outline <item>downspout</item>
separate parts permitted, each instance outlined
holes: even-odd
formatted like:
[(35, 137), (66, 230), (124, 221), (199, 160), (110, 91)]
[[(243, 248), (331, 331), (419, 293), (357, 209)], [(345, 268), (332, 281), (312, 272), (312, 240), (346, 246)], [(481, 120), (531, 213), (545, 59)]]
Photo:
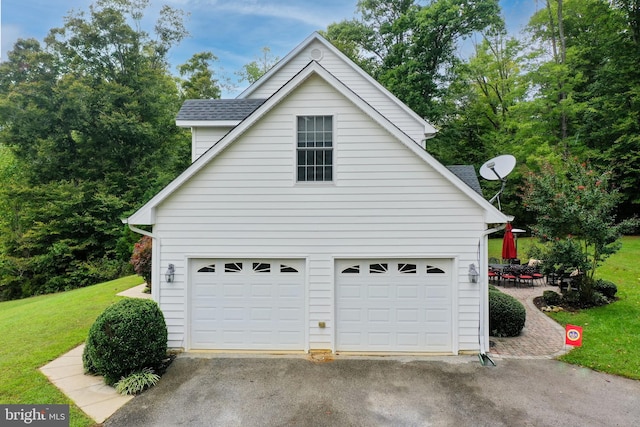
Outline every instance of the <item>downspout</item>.
[[(487, 355), (488, 347), (485, 337), (486, 331), (485, 325), (488, 318), (488, 276), (486, 273), (488, 270), (488, 258), (487, 239), (490, 234), (503, 230), (506, 226), (506, 223), (498, 227), (485, 230), (481, 235), (479, 243), (479, 251), (478, 258), (480, 277), (479, 276), (480, 292), (479, 323), (479, 338), (480, 350), (479, 357), (482, 364), (484, 365), (487, 358), (492, 364), (496, 365)], [(508, 221), (512, 221), (512, 216)]]
[[(158, 256), (160, 247), (160, 239), (155, 235), (151, 232), (141, 229), (129, 223), (127, 219), (122, 219), (122, 223), (127, 224), (130, 230), (135, 233), (143, 235), (149, 237), (153, 239), (152, 246), (152, 266), (155, 260), (159, 260)], [(158, 283), (158, 286), (152, 286), (152, 297), (155, 302), (159, 302), (159, 283), (160, 277), (155, 268), (152, 268), (152, 283)]]

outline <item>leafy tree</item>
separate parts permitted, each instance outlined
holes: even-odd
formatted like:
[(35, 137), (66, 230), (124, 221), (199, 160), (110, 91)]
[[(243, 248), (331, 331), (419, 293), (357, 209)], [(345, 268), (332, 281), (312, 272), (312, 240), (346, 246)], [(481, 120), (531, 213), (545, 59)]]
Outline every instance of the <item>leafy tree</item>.
[(502, 28), (504, 24), (500, 16), (500, 8), (497, 0), (483, 0), (472, 2), (461, 0), (432, 0), (422, 7), (421, 2), (409, 0), (360, 0), (357, 5), (362, 19), (358, 21), (346, 21), (330, 25), (326, 33), (339, 48), (346, 48), (345, 54), (355, 57), (357, 63), (371, 64), (364, 67), (381, 83), (419, 114), (437, 123), (444, 113), (439, 102), (451, 79), (450, 70), (457, 61), (455, 54), (459, 41), (477, 32), (493, 28)]
[(118, 275), (126, 264), (117, 245), (122, 235), (120, 218), (154, 194), (189, 164), (190, 137), (175, 126), (174, 119), (181, 102), (175, 82), (168, 69), (167, 51), (186, 36), (181, 12), (167, 7), (162, 8), (153, 37), (141, 29), (147, 0), (98, 0), (87, 12), (73, 12), (66, 16), (63, 27), (50, 30), (43, 47), (36, 40), (19, 40), (0, 67), (0, 145), (10, 149), (12, 162), (22, 173), (20, 179), (9, 183), (0, 190), (0, 228), (0, 286), (5, 299), (84, 286)]
[(624, 231), (630, 229), (635, 221), (626, 220), (621, 222), (616, 221), (615, 211), (620, 199), (620, 192), (611, 184), (611, 173), (599, 173), (586, 164), (582, 164), (574, 159), (562, 171), (547, 165), (540, 174), (530, 174), (527, 178), (523, 198), (526, 208), (535, 214), (537, 222), (532, 228), (533, 234), (546, 244), (541, 253), (547, 268), (576, 269), (585, 273), (580, 289), (583, 302), (589, 303), (593, 296), (594, 275), (598, 267), (608, 257), (620, 249), (619, 239)]
[(279, 60), (279, 58), (272, 55), (270, 47), (262, 47), (262, 55), (249, 63), (244, 65), (242, 70), (236, 73), (240, 78), (240, 82), (246, 81), (250, 84), (252, 84), (269, 71)]
[(537, 126), (540, 134), (549, 136), (548, 140), (564, 157), (577, 156), (582, 159), (589, 159), (602, 168), (612, 171), (621, 191), (620, 213), (627, 218), (639, 209), (640, 201), (640, 168), (640, 146), (638, 138), (640, 123), (637, 118), (640, 113), (640, 72), (637, 66), (640, 56), (640, 44), (635, 36), (637, 29), (638, 2), (634, 0), (607, 2), (599, 0), (565, 0), (561, 2), (549, 0), (546, 9), (533, 16), (529, 26), (529, 32), (540, 47), (538, 58), (530, 75), (536, 91), (530, 95), (537, 114)]
[(220, 98), (221, 92), (216, 79), (214, 77), (214, 72), (211, 67), (212, 63), (218, 59), (212, 52), (202, 52), (194, 54), (185, 64), (178, 66), (178, 71), (182, 77), (188, 77), (180, 82), (182, 99), (215, 99)]

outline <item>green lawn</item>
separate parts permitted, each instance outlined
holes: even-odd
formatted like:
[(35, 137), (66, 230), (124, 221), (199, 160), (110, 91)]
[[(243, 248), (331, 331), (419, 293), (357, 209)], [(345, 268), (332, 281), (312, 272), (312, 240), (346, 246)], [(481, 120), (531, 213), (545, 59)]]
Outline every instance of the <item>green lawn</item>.
[[(51, 384), (38, 368), (74, 348), (85, 340), (90, 327), (100, 313), (109, 305), (121, 298), (116, 296), (117, 293), (142, 283), (142, 279), (136, 275), (125, 278), (63, 293), (47, 295), (0, 303), (0, 335), (2, 342), (0, 349), (0, 403), (7, 404), (57, 404), (71, 403), (64, 394)], [(74, 405), (71, 405), (71, 426), (85, 426), (94, 425), (93, 421)]]
[[(597, 271), (597, 276), (614, 282), (618, 287), (619, 300), (612, 304), (575, 313), (563, 312), (549, 315), (562, 325), (571, 324), (583, 327), (583, 345), (560, 358), (563, 361), (634, 379), (640, 379), (640, 236), (622, 238), (622, 250), (611, 257)], [(489, 246), (490, 256), (500, 256), (501, 246), (501, 239), (492, 239)], [(520, 257), (523, 262), (527, 262), (526, 249), (530, 244), (530, 239), (519, 239), (519, 246), (523, 249)]]

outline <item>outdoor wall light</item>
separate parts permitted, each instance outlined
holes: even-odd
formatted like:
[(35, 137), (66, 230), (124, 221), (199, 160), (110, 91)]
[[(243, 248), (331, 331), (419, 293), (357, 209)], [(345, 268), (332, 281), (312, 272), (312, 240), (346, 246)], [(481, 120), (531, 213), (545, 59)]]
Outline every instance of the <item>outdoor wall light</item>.
[(479, 274), (476, 268), (475, 264), (471, 263), (469, 266), (468, 276), (471, 283), (476, 283), (478, 282)]
[(165, 274), (165, 278), (167, 283), (171, 283), (174, 281), (175, 271), (174, 264), (169, 264), (168, 268)]

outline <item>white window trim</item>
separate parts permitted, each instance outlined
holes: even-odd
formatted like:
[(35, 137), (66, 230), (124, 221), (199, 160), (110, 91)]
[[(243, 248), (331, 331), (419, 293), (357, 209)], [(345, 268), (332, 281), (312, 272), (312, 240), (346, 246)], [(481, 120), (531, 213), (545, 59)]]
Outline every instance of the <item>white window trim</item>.
[[(308, 186), (312, 187), (323, 186), (336, 186), (337, 182), (337, 174), (338, 170), (336, 162), (337, 158), (337, 134), (338, 114), (332, 111), (320, 110), (314, 110), (306, 111), (293, 115), (292, 121), (293, 145), (293, 171), (292, 178), (294, 186)], [(298, 151), (298, 145), (297, 135), (298, 131), (297, 124), (297, 119), (302, 116), (332, 116), (332, 160), (333, 168), (331, 181), (299, 181), (297, 178), (297, 171), (298, 163), (297, 159)]]

